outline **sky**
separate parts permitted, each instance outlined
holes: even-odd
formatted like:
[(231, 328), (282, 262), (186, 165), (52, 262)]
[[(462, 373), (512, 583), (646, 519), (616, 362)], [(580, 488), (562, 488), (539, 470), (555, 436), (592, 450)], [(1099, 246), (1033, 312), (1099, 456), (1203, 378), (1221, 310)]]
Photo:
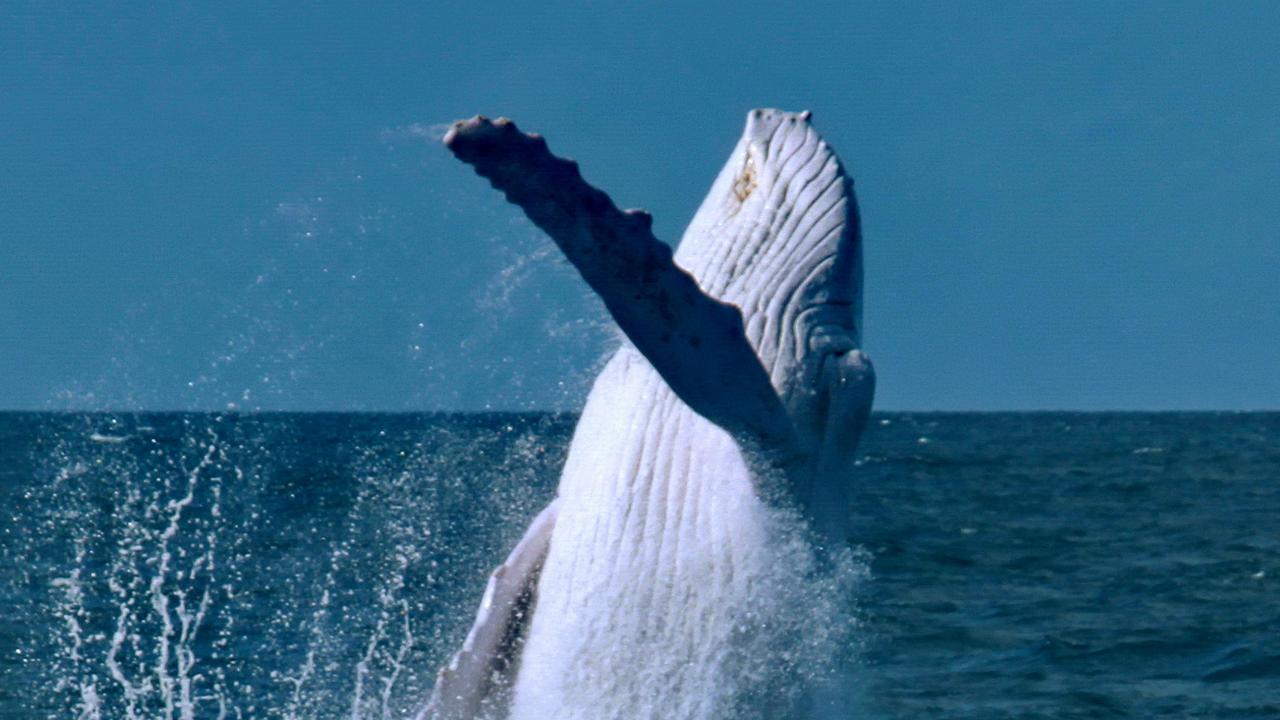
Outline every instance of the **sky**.
[(815, 2), (264, 3), (72, 4), (17, 0), (0, 8), (0, 409), (446, 410), (575, 408), (614, 340), (605, 312), (535, 228), (437, 143), (445, 123), (477, 113), (508, 116), (581, 164), (586, 177), (625, 206), (651, 210), (657, 236), (674, 244), (739, 135), (750, 108), (808, 109), (856, 180), (866, 254), (865, 344), (879, 371), (878, 408), (886, 410), (1280, 409), (1280, 3), (897, 3)]

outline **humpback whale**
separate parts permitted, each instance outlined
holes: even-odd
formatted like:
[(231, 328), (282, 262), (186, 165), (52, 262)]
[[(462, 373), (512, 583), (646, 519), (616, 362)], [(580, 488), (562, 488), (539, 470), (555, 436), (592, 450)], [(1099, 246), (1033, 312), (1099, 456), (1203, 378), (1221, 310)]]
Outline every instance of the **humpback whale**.
[(816, 547), (841, 545), (853, 454), (870, 412), (876, 375), (861, 345), (862, 267), (859, 219), (851, 181), (831, 148), (812, 126), (810, 112), (750, 111), (744, 132), (674, 252), (654, 237), (647, 212), (618, 209), (606, 194), (586, 183), (575, 163), (554, 156), (541, 136), (523, 133), (508, 119), (473, 118), (453, 124), (443, 143), (517, 206), (553, 240), (608, 309), (624, 337), (595, 381), (572, 438), (555, 500), (538, 515), (505, 562), (493, 572), (464, 645), (437, 675), (434, 692), (418, 718), (538, 720), (676, 718), (700, 720), (733, 716), (734, 674), (786, 609), (768, 600), (786, 588), (767, 581), (786, 558), (774, 551), (777, 517), (807, 525), (805, 538)]

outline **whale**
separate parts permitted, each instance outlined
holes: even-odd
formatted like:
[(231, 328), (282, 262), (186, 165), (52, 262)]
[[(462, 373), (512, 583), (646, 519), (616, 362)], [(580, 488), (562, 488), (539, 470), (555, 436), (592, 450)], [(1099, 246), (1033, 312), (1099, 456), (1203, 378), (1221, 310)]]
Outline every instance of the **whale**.
[(541, 135), (524, 133), (509, 119), (477, 117), (452, 124), (443, 143), (544, 231), (602, 301), (620, 331), (619, 346), (595, 379), (572, 437), (554, 500), (538, 514), (506, 560), (492, 572), (464, 645), (439, 672), (419, 719), (580, 720), (745, 717), (741, 700), (751, 687), (769, 687), (769, 671), (744, 673), (750, 664), (797, 632), (787, 621), (796, 603), (773, 602), (795, 586), (779, 529), (794, 523), (817, 557), (843, 543), (855, 451), (872, 407), (876, 373), (862, 346), (863, 266), (859, 214), (852, 181), (834, 151), (814, 128), (811, 112), (749, 111), (744, 130), (674, 251), (654, 236), (648, 212), (619, 209), (607, 194), (587, 183), (576, 163), (553, 155)]

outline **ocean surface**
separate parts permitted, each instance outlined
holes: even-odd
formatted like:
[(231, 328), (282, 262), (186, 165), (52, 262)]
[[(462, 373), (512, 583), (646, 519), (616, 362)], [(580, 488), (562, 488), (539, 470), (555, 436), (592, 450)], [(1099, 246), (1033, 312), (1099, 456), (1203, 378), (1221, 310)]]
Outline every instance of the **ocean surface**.
[[(426, 698), (435, 670), (465, 635), (488, 573), (551, 496), (575, 417), (531, 414), (102, 414), (0, 413), (0, 718), (402, 718)], [(847, 537), (869, 568), (845, 602), (855, 609), (848, 671), (858, 699), (842, 718), (1280, 718), (1280, 414), (888, 414), (876, 414), (848, 480), (856, 487)]]

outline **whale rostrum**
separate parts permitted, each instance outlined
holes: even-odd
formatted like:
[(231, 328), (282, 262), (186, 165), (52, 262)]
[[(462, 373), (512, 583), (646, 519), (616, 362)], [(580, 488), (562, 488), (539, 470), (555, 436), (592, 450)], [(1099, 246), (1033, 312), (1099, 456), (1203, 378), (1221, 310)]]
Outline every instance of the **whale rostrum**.
[(744, 619), (759, 616), (761, 579), (769, 570), (769, 513), (794, 508), (820, 542), (841, 543), (854, 452), (871, 407), (876, 375), (861, 348), (862, 265), (859, 220), (852, 184), (834, 153), (812, 127), (810, 113), (753, 110), (744, 132), (674, 253), (653, 235), (647, 212), (618, 209), (608, 196), (585, 181), (575, 163), (554, 156), (541, 136), (522, 133), (510, 120), (478, 117), (453, 124), (443, 143), (517, 206), (552, 239), (604, 304), (626, 338), (593, 385), (572, 440), (555, 501), (539, 515), (506, 561), (494, 571), (464, 646), (438, 675), (434, 692), (420, 718), (593, 718), (716, 718), (725, 710), (721, 691), (732, 668), (730, 647), (743, 636)]

